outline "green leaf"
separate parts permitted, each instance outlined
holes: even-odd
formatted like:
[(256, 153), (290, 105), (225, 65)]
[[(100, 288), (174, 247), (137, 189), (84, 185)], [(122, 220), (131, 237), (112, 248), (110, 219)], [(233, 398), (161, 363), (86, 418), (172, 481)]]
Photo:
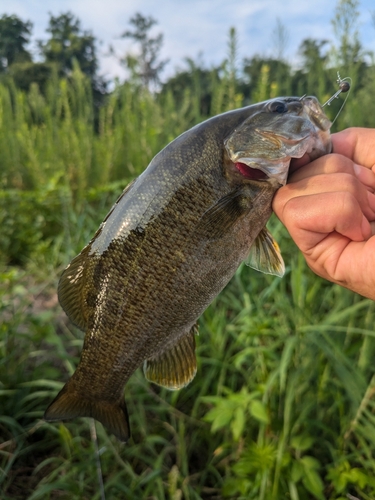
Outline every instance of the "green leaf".
[(302, 481), (307, 490), (320, 500), (324, 500), (323, 492), (324, 486), (319, 474), (316, 470), (320, 468), (320, 462), (314, 458), (310, 456), (304, 456), (300, 461), (303, 468), (303, 472)]
[(229, 479), (225, 479), (222, 489), (222, 493), (224, 497), (231, 497), (235, 495), (240, 492), (239, 485), (239, 480), (236, 478), (227, 478)]
[(318, 460), (311, 456), (305, 455), (307, 456), (305, 456), (301, 458), (301, 462), (305, 469), (307, 470), (307, 469), (311, 470), (318, 469), (320, 468), (320, 464)]
[(371, 478), (374, 484), (374, 479), (369, 477), (368, 475), (358, 468), (354, 468), (349, 471), (350, 472), (346, 472), (343, 474), (347, 477), (348, 481), (358, 485), (360, 488), (364, 488), (364, 487), (369, 485), (369, 480), (370, 482)]
[(298, 436), (294, 436), (291, 440), (291, 446), (297, 450), (304, 451), (308, 450), (312, 445), (314, 442), (314, 438), (310, 436), (304, 435), (300, 435)]
[(305, 469), (304, 474), (302, 481), (307, 490), (314, 495), (316, 499), (323, 500), (325, 498), (323, 494), (324, 485), (319, 475), (315, 470), (311, 469)]
[(233, 437), (237, 442), (243, 431), (245, 423), (245, 412), (243, 408), (242, 407), (238, 407), (235, 411), (233, 420), (231, 426)]
[(302, 477), (304, 470), (302, 464), (301, 465), (299, 461), (294, 461), (292, 466), (291, 473), (291, 479), (293, 483), (297, 483)]
[(233, 416), (233, 409), (229, 406), (221, 405), (209, 411), (203, 419), (207, 421), (212, 423), (211, 431), (214, 432), (223, 427), (227, 426), (230, 422)]
[(250, 411), (251, 415), (259, 421), (263, 423), (269, 423), (269, 419), (266, 408), (261, 401), (257, 400), (254, 400), (250, 402)]

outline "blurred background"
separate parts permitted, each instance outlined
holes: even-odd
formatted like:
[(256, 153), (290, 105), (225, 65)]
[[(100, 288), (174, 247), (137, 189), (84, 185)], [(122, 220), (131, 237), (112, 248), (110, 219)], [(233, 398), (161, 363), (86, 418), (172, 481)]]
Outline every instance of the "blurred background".
[[(124, 5), (77, 0), (60, 6), (57, 2), (2, 1), (0, 17), (0, 488), (1, 499), (102, 499), (96, 472), (95, 442), (88, 418), (65, 424), (47, 424), (41, 419), (45, 408), (73, 371), (79, 359), (84, 334), (70, 324), (57, 302), (57, 281), (63, 269), (90, 239), (126, 184), (145, 169), (152, 157), (179, 134), (212, 115), (280, 95), (316, 95), (323, 104), (337, 89), (337, 72), (352, 79), (352, 91), (332, 130), (339, 130), (349, 126), (375, 126), (375, 8), (370, 1), (342, 0), (327, 2), (209, 2), (154, 3), (144, 0)], [(125, 447), (97, 424), (106, 499), (290, 499), (294, 500), (359, 498), (366, 500), (375, 498), (375, 438), (374, 303), (312, 275), (280, 222), (273, 217), (268, 225), (280, 245), (287, 268), (284, 279), (272, 278), (241, 266), (230, 284), (201, 317), (198, 341), (198, 375), (186, 389), (173, 393), (146, 383), (140, 370), (125, 387), (133, 437)], [(344, 102), (345, 93), (325, 109), (332, 120)]]

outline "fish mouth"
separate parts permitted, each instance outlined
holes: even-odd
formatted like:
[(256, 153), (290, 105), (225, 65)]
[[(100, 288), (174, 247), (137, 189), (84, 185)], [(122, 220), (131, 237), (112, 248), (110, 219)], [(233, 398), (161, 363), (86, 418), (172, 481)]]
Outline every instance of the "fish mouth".
[(283, 185), (286, 183), (291, 157), (287, 157), (284, 159), (273, 162), (267, 159), (261, 158), (239, 158), (234, 164), (236, 168), (246, 179), (256, 181), (268, 181), (275, 179), (278, 183)]
[(273, 184), (286, 185), (291, 160), (303, 158), (305, 164), (332, 151), (332, 146), (330, 136), (330, 129), (331, 123), (324, 113), (315, 96), (300, 98), (279, 98), (282, 113), (276, 114), (271, 106), (274, 100), (266, 101), (266, 110), (251, 116), (226, 139), (224, 144), (229, 157), (237, 172), (247, 180), (271, 182)]
[(234, 163), (234, 165), (238, 171), (242, 174), (243, 177), (250, 180), (261, 181), (268, 180), (269, 177), (267, 172), (265, 172), (259, 168), (253, 168), (246, 164), (244, 160), (240, 158), (240, 160)]
[(233, 161), (234, 165), (243, 177), (249, 180), (258, 181), (267, 181), (274, 180), (281, 185), (286, 185), (291, 160), (294, 159), (304, 158), (304, 165), (305, 164), (319, 157), (332, 151), (332, 146), (329, 131), (318, 130), (314, 135), (315, 137), (307, 135), (303, 138), (297, 141), (285, 138), (279, 135), (274, 137), (275, 140), (290, 148), (290, 155), (273, 160), (266, 158), (242, 157), (237, 158)]

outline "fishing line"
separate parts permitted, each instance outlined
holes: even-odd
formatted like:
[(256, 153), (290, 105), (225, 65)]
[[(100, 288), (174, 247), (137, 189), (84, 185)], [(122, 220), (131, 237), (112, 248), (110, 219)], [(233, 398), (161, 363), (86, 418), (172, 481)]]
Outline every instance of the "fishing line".
[(98, 439), (96, 429), (95, 420), (92, 418), (90, 418), (90, 429), (91, 439), (94, 445), (95, 456), (96, 462), (97, 475), (98, 477), (99, 485), (101, 496), (101, 500), (106, 500), (105, 494), (104, 487), (103, 477), (101, 464), (100, 455), (98, 444)]
[(340, 114), (350, 94), (352, 80), (350, 77), (346, 77), (342, 79), (341, 78), (339, 72), (337, 72), (337, 82), (339, 85), (339, 89), (321, 106), (323, 107), (327, 105), (330, 106), (331, 102), (335, 99), (342, 93), (347, 93), (347, 94), (344, 101), (334, 119), (331, 126), (333, 126), (333, 125)]

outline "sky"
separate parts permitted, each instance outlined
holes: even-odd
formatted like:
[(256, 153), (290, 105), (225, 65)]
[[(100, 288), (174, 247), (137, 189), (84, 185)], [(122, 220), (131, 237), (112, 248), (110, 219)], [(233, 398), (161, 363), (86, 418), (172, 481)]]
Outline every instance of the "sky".
[[(287, 35), (285, 58), (298, 65), (297, 51), (300, 44), (306, 38), (334, 41), (335, 37), (331, 22), (338, 2), (331, 0), (124, 0), (0, 0), (0, 14), (15, 14), (24, 21), (29, 20), (33, 23), (33, 41), (29, 49), (36, 51), (35, 40), (48, 38), (46, 31), (50, 13), (55, 16), (70, 11), (81, 20), (81, 29), (90, 31), (98, 40), (97, 50), (100, 64), (99, 73), (110, 80), (116, 77), (123, 79), (126, 74), (116, 57), (108, 55), (110, 44), (119, 57), (135, 50), (130, 39), (121, 39), (120, 36), (125, 30), (130, 29), (129, 20), (137, 11), (146, 16), (152, 16), (158, 23), (153, 29), (152, 34), (164, 33), (164, 41), (161, 53), (161, 59), (170, 59), (164, 70), (164, 78), (174, 74), (177, 69), (186, 69), (185, 58), (200, 59), (207, 68), (220, 64), (227, 54), (229, 28), (235, 27), (237, 31), (239, 60), (256, 55), (267, 56), (276, 56), (274, 32), (278, 23), (282, 25)], [(361, 42), (366, 49), (375, 51), (375, 27), (371, 14), (375, 12), (375, 0), (359, 0), (359, 28)]]

